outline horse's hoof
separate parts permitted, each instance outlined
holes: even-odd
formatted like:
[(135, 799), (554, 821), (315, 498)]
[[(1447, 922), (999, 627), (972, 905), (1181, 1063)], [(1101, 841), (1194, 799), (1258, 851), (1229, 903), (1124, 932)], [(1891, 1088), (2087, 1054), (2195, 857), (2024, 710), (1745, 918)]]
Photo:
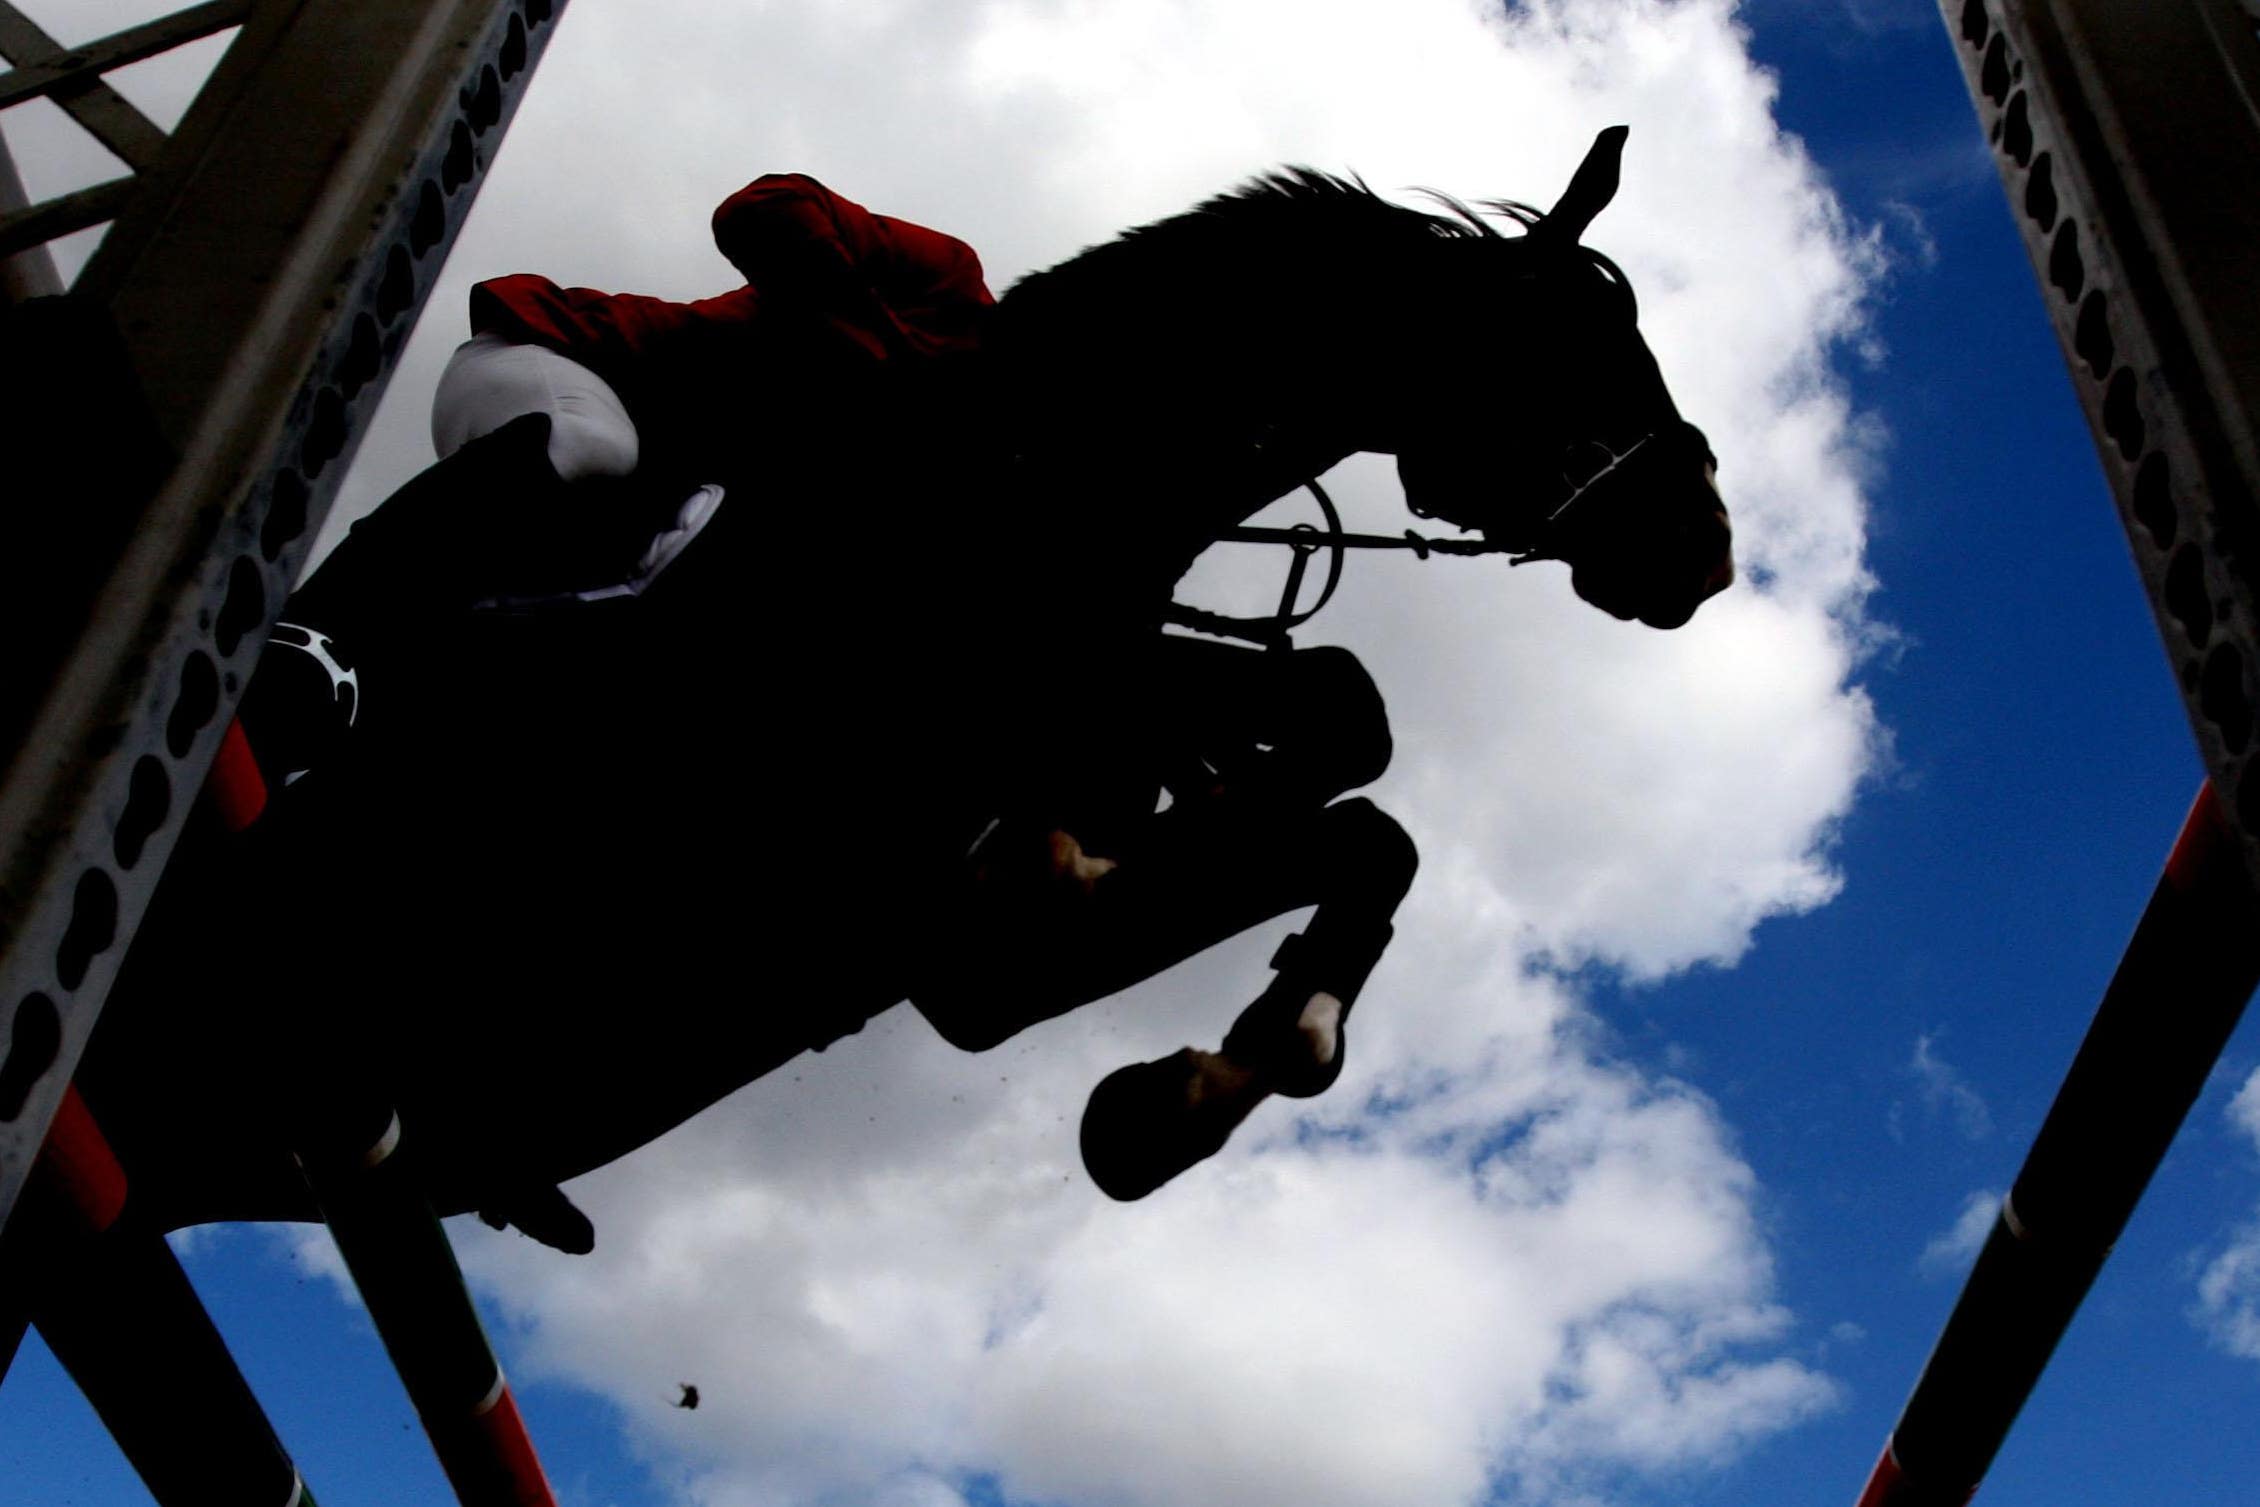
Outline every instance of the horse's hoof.
[(1220, 1150), (1247, 1109), (1201, 1093), (1199, 1062), (1189, 1048), (1164, 1058), (1121, 1068), (1108, 1075), (1092, 1092), (1081, 1123), (1080, 1142), (1083, 1162), (1094, 1183), (1111, 1198), (1126, 1202), (1141, 1199), (1193, 1165)]

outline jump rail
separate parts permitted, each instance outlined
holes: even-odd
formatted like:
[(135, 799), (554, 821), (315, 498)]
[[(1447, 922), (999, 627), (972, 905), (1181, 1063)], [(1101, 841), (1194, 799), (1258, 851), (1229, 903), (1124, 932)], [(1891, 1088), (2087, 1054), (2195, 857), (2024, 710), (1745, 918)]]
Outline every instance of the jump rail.
[[(311, 1507), (314, 1501), (161, 1234), (134, 1218), (129, 1180), (82, 1100), (69, 1089), (25, 1193), (24, 1217), (0, 1235), (0, 1289), (17, 1298), (158, 1503), (183, 1504), (223, 1500), (251, 1507)], [(3, 1336), (12, 1346), (20, 1325)]]
[(2200, 793), (2052, 1107), (1859, 1502), (1859, 1507), (1959, 1507), (1971, 1498), (2184, 1120), (2260, 980), (2260, 899), (2210, 784)]
[(358, 1117), (364, 1134), (351, 1135), (333, 1112), (330, 1129), (301, 1155), (309, 1185), (462, 1507), (555, 1507), (555, 1501), (507, 1383), (474, 1310), (446, 1235), (402, 1153), (401, 1121), (388, 1109)]

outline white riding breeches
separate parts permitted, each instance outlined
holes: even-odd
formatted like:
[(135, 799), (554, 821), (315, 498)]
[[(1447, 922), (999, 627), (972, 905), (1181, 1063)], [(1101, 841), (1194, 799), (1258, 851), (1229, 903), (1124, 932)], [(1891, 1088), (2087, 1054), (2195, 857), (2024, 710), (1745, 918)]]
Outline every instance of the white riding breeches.
[[(639, 435), (615, 390), (592, 370), (548, 348), (512, 342), (484, 332), (457, 348), (435, 389), (432, 419), (433, 442), (442, 461), (467, 444), (526, 414), (545, 413), (551, 419), (547, 456), (560, 479), (568, 483), (631, 476), (639, 462)], [(516, 608), (569, 597), (587, 601), (640, 594), (681, 554), (713, 518), (723, 498), (723, 487), (710, 484), (694, 488), (620, 581), (532, 597), (487, 599), (478, 606)]]
[(440, 377), (434, 396), (432, 438), (439, 457), (444, 459), (466, 444), (528, 413), (546, 413), (551, 419), (548, 455), (560, 478), (568, 482), (601, 477), (624, 477), (635, 471), (640, 453), (637, 430), (615, 390), (592, 370), (561, 354), (536, 345), (514, 343), (492, 333), (480, 333), (457, 349)]

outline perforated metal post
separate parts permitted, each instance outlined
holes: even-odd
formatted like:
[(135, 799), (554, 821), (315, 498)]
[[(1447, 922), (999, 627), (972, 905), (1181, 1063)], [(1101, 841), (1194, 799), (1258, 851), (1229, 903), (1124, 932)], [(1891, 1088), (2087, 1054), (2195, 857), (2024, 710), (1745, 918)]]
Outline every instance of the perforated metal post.
[(2254, 258), (2260, 239), (2260, 10), (2247, 0), (1944, 0), (1941, 8), (2059, 336), (2211, 778), (2251, 860), (2260, 855), (2260, 676), (2260, 289)]
[[(123, 951), (200, 785), (235, 702), (562, 7), (555, 0), (260, 0), (202, 6), (67, 53), (0, 4), (0, 50), (19, 66), (0, 78), (0, 101), (45, 94), (99, 134), (118, 135), (133, 177), (0, 215), (0, 254), (115, 214), (115, 223), (72, 292), (81, 324), (119, 342), (122, 369), (89, 398), (132, 407), (116, 428), (145, 431), (160, 462), (150, 484), (91, 442), (61, 457), (20, 435), (11, 505), (0, 519), (0, 559), (35, 560), (43, 580), (85, 590), (50, 613), (71, 628), (50, 657), (20, 656), (0, 681), (0, 756), (7, 760), (0, 788), (0, 1221), (11, 1210)], [(109, 105), (98, 74), (172, 42), (241, 20), (240, 31), (175, 133), (158, 140)], [(67, 510), (94, 516), (75, 532), (52, 525)], [(19, 343), (4, 358), (16, 363), (53, 353)]]

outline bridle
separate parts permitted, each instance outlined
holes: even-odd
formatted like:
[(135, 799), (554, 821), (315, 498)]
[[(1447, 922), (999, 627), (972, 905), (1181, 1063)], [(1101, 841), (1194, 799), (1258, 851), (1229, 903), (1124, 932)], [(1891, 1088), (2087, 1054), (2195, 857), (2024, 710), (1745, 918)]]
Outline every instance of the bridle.
[[(1623, 513), (1639, 492), (1641, 479), (1672, 459), (1670, 439), (1690, 441), (1709, 457), (1708, 442), (1695, 426), (1679, 420), (1676, 425), (1647, 432), (1620, 453), (1599, 440), (1579, 442), (1599, 450), (1608, 459), (1581, 482), (1562, 477), (1568, 494), (1543, 515), (1536, 540), (1518, 547), (1482, 539), (1436, 538), (1408, 530), (1397, 536), (1345, 532), (1337, 507), (1315, 477), (1301, 484), (1317, 502), (1324, 525), (1298, 524), (1287, 528), (1243, 525), (1219, 531), (1215, 542), (1281, 545), (1292, 553), (1278, 607), (1267, 617), (1229, 616), (1173, 602), (1163, 612), (1166, 623), (1213, 636), (1230, 637), (1272, 648), (1290, 648), (1289, 635), (1328, 605), (1340, 584), (1348, 549), (1411, 550), (1416, 557), (1506, 555), (1510, 565), (1570, 559), (1565, 550), (1565, 521), (1592, 526), (1595, 513)], [(1316, 601), (1306, 608), (1298, 607), (1312, 555), (1327, 552), (1326, 575)], [(1407, 504), (1418, 517), (1431, 518), (1441, 515)]]

